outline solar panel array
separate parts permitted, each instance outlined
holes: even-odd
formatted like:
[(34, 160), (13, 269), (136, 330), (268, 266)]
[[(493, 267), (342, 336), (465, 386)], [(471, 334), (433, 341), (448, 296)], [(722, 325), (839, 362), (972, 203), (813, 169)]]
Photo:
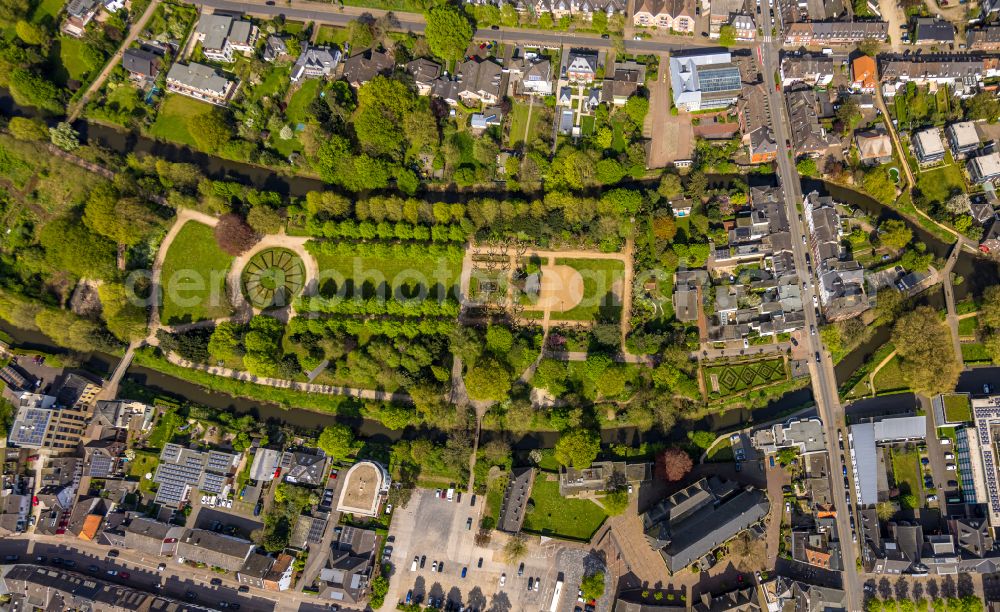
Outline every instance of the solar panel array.
[(111, 457), (102, 453), (94, 452), (92, 456), (89, 472), (90, 477), (103, 478), (108, 477), (111, 473), (114, 461)]
[[(1000, 407), (974, 407), (975, 424), (978, 432), (989, 505), (992, 516), (1000, 515), (1000, 488), (998, 488), (996, 468), (992, 442), (991, 427), (1000, 423)], [(995, 519), (990, 522), (995, 523)]]
[(41, 447), (52, 414), (52, 410), (28, 408), (20, 411), (11, 431), (10, 440), (14, 445), (29, 447)]
[(963, 427), (956, 429), (956, 439), (955, 452), (957, 460), (958, 472), (963, 498), (966, 503), (976, 503), (977, 498), (972, 469), (971, 456), (968, 441), (968, 430)]
[(161, 454), (160, 462), (153, 480), (159, 484), (155, 502), (177, 507), (186, 498), (190, 488), (195, 488), (214, 494), (222, 492), (235, 455), (214, 451), (205, 453), (185, 448), (175, 444), (166, 444)]
[(734, 66), (712, 67), (714, 66), (703, 66), (698, 68), (698, 76), (699, 88), (702, 93), (712, 93), (738, 91), (741, 89), (741, 78), (739, 69)]

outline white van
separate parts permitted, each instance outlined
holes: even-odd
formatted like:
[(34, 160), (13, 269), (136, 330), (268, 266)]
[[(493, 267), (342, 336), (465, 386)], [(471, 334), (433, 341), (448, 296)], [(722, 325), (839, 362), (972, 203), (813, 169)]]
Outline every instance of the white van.
[(416, 571), (418, 563), (418, 557), (415, 556), (412, 562), (410, 569), (411, 572)]
[(453, 501), (454, 497), (454, 492), (455, 492), (454, 488), (449, 488), (447, 491), (447, 500), (449, 501)]

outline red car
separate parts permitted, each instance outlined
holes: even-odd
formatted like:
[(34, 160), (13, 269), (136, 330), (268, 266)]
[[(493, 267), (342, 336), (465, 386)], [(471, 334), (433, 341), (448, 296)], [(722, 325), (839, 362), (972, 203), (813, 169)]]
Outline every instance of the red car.
[(37, 506), (39, 505), (39, 501), (37, 496), (33, 496), (32, 500), (32, 504), (33, 506)]
[(118, 577), (125, 580), (129, 579), (130, 575), (128, 572), (118, 572)]
[(330, 479), (337, 479), (339, 471), (340, 470), (334, 469), (332, 469), (330, 475)]

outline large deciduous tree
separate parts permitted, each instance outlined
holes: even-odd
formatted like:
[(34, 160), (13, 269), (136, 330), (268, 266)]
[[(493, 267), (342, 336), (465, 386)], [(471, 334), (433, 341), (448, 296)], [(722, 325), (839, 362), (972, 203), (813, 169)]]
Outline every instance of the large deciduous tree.
[(950, 331), (941, 321), (936, 311), (927, 306), (921, 306), (901, 317), (892, 330), (892, 342), (896, 346), (903, 378), (910, 388), (918, 392), (930, 395), (954, 390), (960, 369), (953, 347)]
[(448, 5), (442, 5), (433, 8), (426, 13), (426, 22), (425, 35), (431, 51), (437, 56), (446, 60), (453, 60), (462, 58), (472, 39), (473, 31), (472, 26), (467, 16), (455, 7)]
[(90, 229), (120, 245), (132, 246), (144, 239), (157, 225), (157, 218), (154, 212), (141, 200), (131, 197), (122, 197), (118, 190), (110, 185), (100, 185), (90, 192), (84, 211), (83, 221)]
[(505, 399), (511, 390), (511, 375), (507, 368), (495, 359), (485, 357), (469, 369), (465, 376), (465, 384), (469, 397), (475, 400), (488, 401), (500, 401)]
[(214, 230), (214, 235), (218, 245), (222, 250), (234, 256), (238, 256), (252, 247), (259, 239), (259, 235), (237, 215), (231, 213), (221, 217)]
[(600, 440), (596, 433), (583, 429), (576, 429), (562, 434), (556, 444), (554, 450), (554, 456), (561, 465), (578, 469), (585, 469), (590, 467), (600, 451)]
[(327, 455), (338, 461), (344, 460), (354, 451), (355, 443), (354, 435), (352, 431), (348, 426), (341, 424), (334, 424), (323, 429), (318, 439), (317, 443), (318, 447), (325, 451)]
[(668, 482), (675, 482), (681, 480), (689, 473), (693, 466), (693, 462), (690, 456), (684, 450), (674, 447), (663, 450), (656, 458), (655, 467), (658, 476)]
[(913, 233), (904, 221), (891, 219), (884, 222), (880, 225), (880, 239), (882, 244), (894, 250), (902, 250), (912, 239)]

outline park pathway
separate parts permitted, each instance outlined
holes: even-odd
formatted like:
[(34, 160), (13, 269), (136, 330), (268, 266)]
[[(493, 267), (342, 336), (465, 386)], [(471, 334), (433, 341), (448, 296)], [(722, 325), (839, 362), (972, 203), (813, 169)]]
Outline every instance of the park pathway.
[(79, 99), (73, 107), (69, 109), (67, 121), (71, 123), (77, 119), (93, 94), (97, 92), (111, 73), (121, 62), (124, 52), (137, 37), (156, 10), (160, 0), (153, 0), (141, 16), (132, 26), (128, 34), (119, 47), (109, 60), (101, 72)]
[(868, 379), (868, 385), (873, 397), (876, 395), (874, 379), (878, 372), (892, 360), (897, 355), (897, 351), (894, 349), (891, 353), (884, 358), (869, 374)]
[(957, 312), (955, 303), (953, 283), (952, 278), (952, 271), (962, 250), (962, 243), (958, 242), (953, 247), (946, 264), (941, 274), (941, 280), (943, 284), (947, 311), (947, 323), (950, 331), (955, 357), (961, 367), (964, 367), (964, 360), (961, 349), (961, 345), (959, 337), (959, 326)]

